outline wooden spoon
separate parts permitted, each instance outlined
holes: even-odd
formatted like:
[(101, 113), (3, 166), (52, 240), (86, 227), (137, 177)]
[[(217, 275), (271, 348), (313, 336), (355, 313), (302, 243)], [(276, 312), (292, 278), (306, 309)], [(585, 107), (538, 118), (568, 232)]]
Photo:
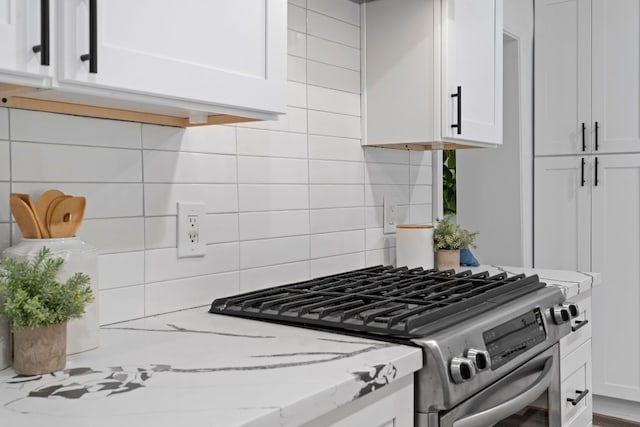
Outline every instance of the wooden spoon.
[(47, 209), (45, 220), (45, 225), (48, 231), (50, 237), (54, 237), (51, 234), (50, 225), (52, 216), (56, 206), (64, 200), (73, 196), (64, 195), (56, 198), (51, 201)]
[(35, 214), (39, 221), (42, 226), (41, 230), (43, 238), (47, 238), (51, 237), (49, 232), (47, 223), (46, 218), (47, 211), (52, 201), (57, 198), (64, 195), (64, 193), (56, 189), (52, 189), (44, 192), (38, 199), (35, 204)]
[(33, 239), (39, 239), (42, 237), (37, 222), (35, 215), (27, 203), (16, 194), (10, 194), (10, 207), (13, 215), (24, 238)]
[(35, 208), (30, 195), (29, 194), (15, 193), (11, 194), (15, 196), (22, 200), (26, 204), (33, 214), (36, 224), (38, 228), (40, 237), (36, 238), (40, 238), (44, 237), (43, 230), (45, 228), (44, 223), (41, 223), (36, 213)]
[(83, 197), (68, 197), (59, 202), (54, 208), (49, 224), (49, 230), (52, 238), (73, 237), (82, 222), (85, 213), (86, 205), (86, 199)]

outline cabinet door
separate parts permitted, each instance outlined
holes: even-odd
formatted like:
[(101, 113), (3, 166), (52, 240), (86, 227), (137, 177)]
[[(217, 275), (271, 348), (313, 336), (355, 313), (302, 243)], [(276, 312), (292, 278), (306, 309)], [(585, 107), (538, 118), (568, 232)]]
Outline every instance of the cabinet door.
[(640, 365), (636, 360), (640, 350), (640, 248), (640, 155), (628, 155), (598, 156), (598, 185), (593, 187), (592, 206), (593, 217), (592, 232), (592, 271), (602, 272), (604, 285), (594, 288), (592, 303), (593, 314), (594, 388), (596, 394), (640, 402)]
[[(535, 158), (534, 225), (534, 267), (543, 268), (589, 271), (590, 263), (590, 188), (588, 180), (588, 161), (580, 157)], [(582, 163), (583, 159), (585, 163), (584, 170), (584, 186), (582, 182), (583, 172)]]
[[(562, 422), (562, 426), (573, 427), (584, 427), (590, 425), (592, 417), (592, 398), (593, 394), (592, 381), (592, 361), (591, 354), (593, 341), (589, 340), (565, 358), (561, 360), (560, 367), (561, 382), (560, 403)], [(570, 400), (576, 399), (585, 391), (586, 395), (574, 405)]]
[(593, 69), (592, 122), (598, 124), (598, 152), (640, 152), (640, 127), (637, 122), (640, 115), (640, 3), (636, 0), (619, 0), (613, 1), (593, 0), (593, 50), (592, 65)]
[(1, 82), (5, 83), (45, 86), (45, 79), (49, 74), (48, 67), (40, 66), (40, 54), (33, 52), (33, 46), (40, 44), (40, 31), (41, 9), (39, 0), (0, 0), (0, 68)]
[[(591, 125), (590, 121), (591, 49), (590, 41), (591, 13), (591, 0), (535, 0), (535, 67), (534, 71), (535, 89), (535, 155), (564, 154), (571, 154), (589, 150)], [(583, 151), (583, 140), (582, 123), (585, 127)]]
[[(445, 30), (443, 40), (443, 137), (450, 140), (479, 142), (498, 144), (502, 143), (503, 29), (503, 0), (446, 0), (444, 4), (443, 16)], [(456, 94), (458, 85), (461, 89), (461, 98), (452, 98), (451, 94)], [(451, 125), (461, 125), (460, 134), (457, 128), (452, 128)], [(461, 117), (458, 117), (458, 106), (460, 106)]]
[(61, 36), (64, 49), (64, 59), (59, 77), (62, 82), (86, 84), (146, 94), (167, 96), (179, 99), (266, 112), (283, 112), (285, 100), (286, 62), (286, 2), (279, 0), (190, 0), (186, 1), (164, 0), (97, 0), (97, 73), (89, 73), (89, 62), (81, 62), (80, 57), (89, 52), (90, 29), (89, 24), (90, 5), (88, 0), (65, 0), (61, 5)]

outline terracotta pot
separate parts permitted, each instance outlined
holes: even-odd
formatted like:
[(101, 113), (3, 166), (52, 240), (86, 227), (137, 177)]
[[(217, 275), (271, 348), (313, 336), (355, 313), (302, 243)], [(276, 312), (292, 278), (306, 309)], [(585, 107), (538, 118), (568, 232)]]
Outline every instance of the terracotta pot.
[(66, 343), (67, 323), (61, 323), (43, 327), (23, 329), (14, 331), (14, 358), (13, 367), (17, 374), (24, 375), (33, 375), (49, 373), (64, 369), (66, 364)]
[(441, 249), (437, 251), (437, 268), (442, 271), (443, 270), (447, 270), (454, 269), (456, 273), (460, 271), (460, 250), (445, 250)]

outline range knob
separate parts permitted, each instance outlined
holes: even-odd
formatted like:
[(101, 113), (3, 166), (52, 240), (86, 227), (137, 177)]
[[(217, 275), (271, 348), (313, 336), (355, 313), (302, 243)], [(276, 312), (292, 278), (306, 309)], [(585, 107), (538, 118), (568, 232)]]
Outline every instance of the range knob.
[(454, 357), (451, 361), (450, 366), (451, 376), (455, 384), (459, 384), (464, 382), (472, 378), (475, 374), (475, 370), (473, 362), (469, 359), (461, 357)]
[(469, 349), (466, 353), (466, 358), (472, 361), (477, 372), (483, 371), (490, 368), (491, 360), (490, 355), (487, 351), (474, 349)]
[(562, 306), (556, 306), (550, 309), (552, 310), (550, 311), (552, 319), (553, 319), (554, 323), (558, 324), (558, 325), (566, 322), (570, 320), (570, 314), (569, 309), (566, 308)]
[(569, 311), (571, 317), (574, 318), (578, 316), (580, 312), (579, 311), (579, 307), (578, 305), (574, 303), (567, 302), (561, 305)]

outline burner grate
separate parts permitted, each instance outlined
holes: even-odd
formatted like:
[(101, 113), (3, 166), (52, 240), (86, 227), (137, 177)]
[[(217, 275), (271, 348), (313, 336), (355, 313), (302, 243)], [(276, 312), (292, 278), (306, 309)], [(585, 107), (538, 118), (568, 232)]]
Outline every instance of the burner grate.
[(407, 338), (422, 336), (495, 307), (498, 302), (492, 299), (499, 297), (501, 303), (544, 287), (537, 276), (526, 277), (522, 275), (507, 277), (506, 272), (491, 277), (487, 272), (473, 274), (469, 271), (462, 272), (399, 268), (388, 266), (378, 266), (247, 293), (215, 300), (210, 309), (211, 313), (231, 315), (312, 326), (328, 329), (349, 330)]

